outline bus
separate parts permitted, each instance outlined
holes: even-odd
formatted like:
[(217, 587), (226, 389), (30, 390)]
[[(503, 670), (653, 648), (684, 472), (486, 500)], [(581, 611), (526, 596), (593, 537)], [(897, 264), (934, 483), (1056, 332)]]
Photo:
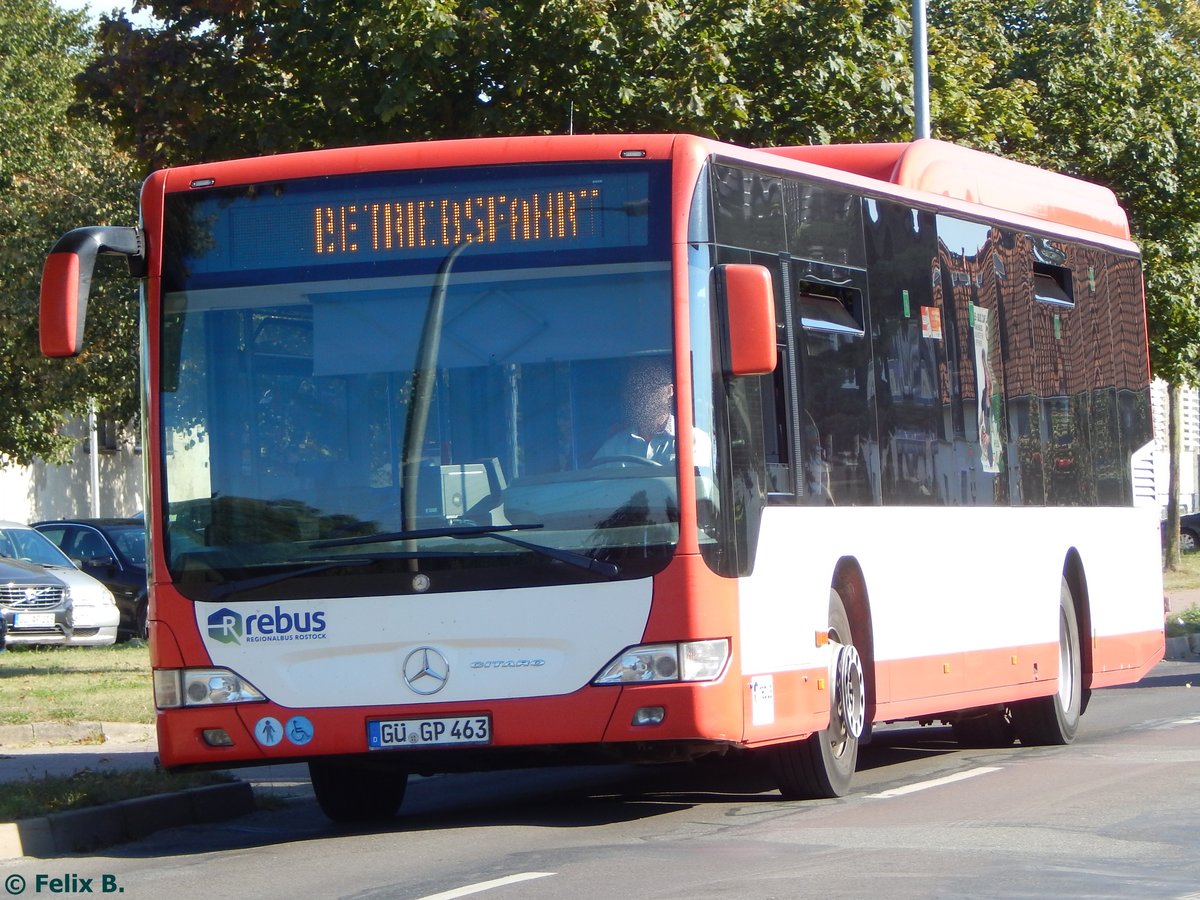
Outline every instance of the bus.
[(409, 775), (581, 762), (673, 762), (725, 755), (762, 767), (785, 798), (835, 798), (850, 791), (859, 750), (878, 724), (912, 721), (947, 725), (965, 746), (1069, 744), (1094, 689), (1137, 681), (1164, 655), (1158, 510), (1141, 500), (1137, 463), (1152, 438), (1146, 322), (1138, 251), (1113, 193), (1093, 184), (943, 142), (751, 149), (681, 133), (488, 138), (334, 149), (166, 168), (144, 182), (137, 227), (83, 227), (61, 237), (45, 261), (40, 310), (42, 352), (56, 358), (79, 354), (96, 255), (124, 256), (139, 279), (150, 582), (150, 643), (160, 762), (170, 770), (306, 761), (321, 809), (335, 821), (389, 818), (400, 809)]

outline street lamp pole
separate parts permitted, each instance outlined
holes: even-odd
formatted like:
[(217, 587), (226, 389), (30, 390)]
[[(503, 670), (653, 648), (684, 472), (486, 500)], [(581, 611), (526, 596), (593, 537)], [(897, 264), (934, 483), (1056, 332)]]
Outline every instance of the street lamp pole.
[(912, 11), (912, 46), (914, 86), (915, 139), (930, 138), (929, 90), (925, 0), (913, 0)]

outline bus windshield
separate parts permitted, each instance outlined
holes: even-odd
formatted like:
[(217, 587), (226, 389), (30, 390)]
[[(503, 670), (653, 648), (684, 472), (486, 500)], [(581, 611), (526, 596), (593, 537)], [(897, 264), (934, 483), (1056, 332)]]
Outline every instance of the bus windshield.
[(673, 369), (665, 166), (517, 167), (504, 170), (347, 176), (168, 196), (162, 296), (161, 425), (167, 554), (173, 579), (192, 599), (221, 600), (402, 593), (646, 576), (665, 564), (679, 535), (675, 456), (618, 446), (629, 433), (624, 397), (633, 373), (654, 372), (669, 385)]

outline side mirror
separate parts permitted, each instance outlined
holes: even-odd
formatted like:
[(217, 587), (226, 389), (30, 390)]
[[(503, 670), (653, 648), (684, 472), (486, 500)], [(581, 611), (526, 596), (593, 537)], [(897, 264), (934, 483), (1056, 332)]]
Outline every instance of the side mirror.
[(144, 273), (145, 252), (142, 231), (138, 228), (97, 226), (75, 229), (59, 239), (45, 260), (40, 292), (40, 341), (42, 353), (50, 357), (68, 357), (77, 355), (82, 349), (88, 297), (97, 255), (101, 253), (127, 256), (131, 275), (140, 276)]
[(729, 360), (728, 374), (735, 376), (767, 374), (775, 370), (777, 361), (775, 304), (770, 271), (763, 266), (747, 264), (727, 264), (716, 267), (717, 294), (723, 298), (728, 332)]
[(98, 556), (85, 559), (82, 562), (82, 568), (86, 569), (103, 570), (111, 570), (116, 568), (116, 561), (114, 557), (110, 556)]

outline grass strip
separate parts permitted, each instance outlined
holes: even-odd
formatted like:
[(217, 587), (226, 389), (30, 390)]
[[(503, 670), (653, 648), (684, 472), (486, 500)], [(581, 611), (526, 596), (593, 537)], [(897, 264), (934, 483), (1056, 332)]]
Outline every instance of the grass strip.
[(42, 722), (107, 722), (152, 723), (154, 719), (151, 672), (148, 646), (140, 640), (106, 647), (91, 648), (12, 646), (0, 655), (0, 725), (21, 725)]
[(232, 777), (222, 772), (198, 772), (175, 774), (152, 770), (92, 770), (88, 769), (66, 776), (49, 776), (17, 782), (4, 783), (0, 792), (0, 822), (9, 822), (163, 793), (168, 793), (195, 787), (232, 782)]

